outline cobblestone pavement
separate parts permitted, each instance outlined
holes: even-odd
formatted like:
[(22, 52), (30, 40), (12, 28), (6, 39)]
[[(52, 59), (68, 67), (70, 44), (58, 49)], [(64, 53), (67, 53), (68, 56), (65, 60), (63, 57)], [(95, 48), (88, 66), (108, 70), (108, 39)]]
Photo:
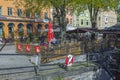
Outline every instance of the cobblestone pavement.
[[(11, 53), (14, 54), (12, 53), (16, 54), (16, 46), (12, 44), (6, 44), (6, 45), (0, 52), (0, 53), (4, 53), (11, 54)], [(1, 43), (0, 45), (0, 49), (2, 47)]]
[[(27, 56), (15, 55), (0, 55), (0, 68), (6, 68), (15, 67), (28, 66), (32, 66), (32, 64), (30, 62), (28, 57)], [(6, 45), (0, 53), (1, 54), (16, 54), (16, 50), (14, 49), (16, 49), (15, 46), (16, 45)]]
[[(29, 66), (33, 66), (32, 62), (31, 64), (28, 57), (26, 56), (19, 56), (21, 55), (14, 56), (16, 55), (12, 56), (1, 55), (0, 58), (0, 68), (7, 68), (14, 67)], [(73, 76), (69, 76), (64, 78), (63, 80), (93, 80), (93, 78), (94, 72), (92, 71), (88, 72), (85, 72), (81, 74), (82, 73)], [(26, 73), (14, 74), (12, 76), (10, 75), (0, 76), (0, 80), (25, 80), (22, 78), (28, 77), (26, 78), (30, 77), (35, 76), (35, 75), (34, 71), (33, 73), (28, 73), (24, 74)], [(16, 54), (15, 45), (7, 45), (7, 47), (6, 45), (0, 53), (1, 54)], [(86, 61), (86, 56), (84, 55), (79, 56), (75, 57), (75, 61)], [(61, 59), (63, 60), (57, 60), (49, 63), (51, 64), (60, 62), (62, 63), (66, 60)], [(28, 80), (35, 80), (33, 79), (25, 79)], [(0, 73), (4, 73), (5, 72), (0, 72)], [(100, 80), (102, 79), (97, 79)]]

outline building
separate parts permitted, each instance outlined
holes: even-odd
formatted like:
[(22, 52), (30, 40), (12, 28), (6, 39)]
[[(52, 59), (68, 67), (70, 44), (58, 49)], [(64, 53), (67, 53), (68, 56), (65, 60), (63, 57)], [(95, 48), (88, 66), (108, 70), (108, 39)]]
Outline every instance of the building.
[(44, 9), (40, 12), (39, 13), (35, 13), (35, 15), (32, 15), (29, 11), (28, 13), (22, 5), (21, 4), (19, 8), (14, 5), (14, 4), (16, 0), (1, 0), (0, 3), (0, 37), (3, 37), (3, 34), (5, 34), (5, 38), (19, 38), (22, 34), (22, 36), (29, 35), (31, 33), (37, 34), (40, 35), (40, 30), (45, 28), (47, 27), (45, 23), (46, 19), (48, 19), (50, 16), (50, 9)]
[(97, 24), (97, 28), (100, 29), (104, 29), (112, 26), (116, 24), (117, 24), (117, 13), (114, 11), (111, 10), (107, 11), (102, 11), (98, 13)]
[[(97, 28), (99, 29), (103, 29), (107, 27), (109, 27), (113, 25), (117, 24), (117, 13), (114, 11), (110, 10), (108, 11), (102, 11), (98, 12), (97, 23)], [(78, 14), (76, 13), (78, 12), (74, 12), (74, 14), (73, 17), (74, 15), (73, 22), (73, 26), (75, 26), (81, 28), (92, 28), (91, 25), (90, 18), (90, 14), (88, 10), (85, 10), (83, 11)]]
[(89, 11), (87, 10), (85, 10), (79, 13), (79, 14), (76, 12), (74, 12), (74, 16), (73, 25), (79, 28), (91, 28), (91, 25)]

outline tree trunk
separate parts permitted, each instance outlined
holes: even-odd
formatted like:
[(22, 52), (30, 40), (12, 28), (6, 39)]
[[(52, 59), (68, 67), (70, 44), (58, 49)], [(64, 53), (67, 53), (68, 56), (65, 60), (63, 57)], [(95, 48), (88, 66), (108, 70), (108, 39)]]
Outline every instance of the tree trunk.
[(57, 7), (55, 8), (57, 13), (57, 19), (59, 24), (60, 30), (60, 42), (61, 42), (65, 39), (64, 36), (66, 33), (66, 15), (65, 8), (61, 6), (62, 7)]
[(94, 5), (90, 4), (89, 6), (88, 4), (88, 8), (90, 16), (91, 25), (93, 29), (96, 29), (97, 27), (97, 19), (99, 8), (98, 6), (98, 8), (94, 8)]
[(96, 21), (91, 21), (92, 28), (95, 29), (97, 28), (96, 23)]

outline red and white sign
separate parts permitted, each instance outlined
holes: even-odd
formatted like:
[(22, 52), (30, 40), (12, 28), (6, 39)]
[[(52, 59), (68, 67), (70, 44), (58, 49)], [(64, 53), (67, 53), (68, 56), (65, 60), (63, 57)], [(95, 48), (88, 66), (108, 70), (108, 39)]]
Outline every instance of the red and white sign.
[(40, 53), (40, 46), (35, 46), (35, 53)]
[(22, 44), (18, 43), (20, 44), (17, 44), (17, 48), (18, 50), (22, 50)]
[(26, 47), (26, 52), (30, 52), (30, 44), (27, 44)]
[(66, 66), (70, 66), (73, 65), (74, 61), (74, 58), (70, 53), (66, 58), (65, 62)]

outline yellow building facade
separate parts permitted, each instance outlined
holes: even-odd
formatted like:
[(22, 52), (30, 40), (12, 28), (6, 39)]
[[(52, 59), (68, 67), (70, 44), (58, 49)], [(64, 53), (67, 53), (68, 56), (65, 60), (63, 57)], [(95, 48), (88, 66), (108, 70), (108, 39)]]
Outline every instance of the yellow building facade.
[(5, 38), (10, 38), (8, 37), (15, 38), (19, 38), (22, 33), (23, 36), (28, 35), (31, 33), (34, 34), (40, 34), (40, 32), (43, 28), (44, 30), (46, 25), (44, 22), (45, 18), (47, 20), (50, 16), (50, 9), (44, 9), (38, 14), (37, 12), (35, 15), (31, 15), (31, 13), (30, 12), (26, 12), (24, 7), (22, 5), (18, 8), (16, 7), (14, 3), (17, 0), (0, 0), (0, 37), (3, 37), (3, 34), (5, 34)]

